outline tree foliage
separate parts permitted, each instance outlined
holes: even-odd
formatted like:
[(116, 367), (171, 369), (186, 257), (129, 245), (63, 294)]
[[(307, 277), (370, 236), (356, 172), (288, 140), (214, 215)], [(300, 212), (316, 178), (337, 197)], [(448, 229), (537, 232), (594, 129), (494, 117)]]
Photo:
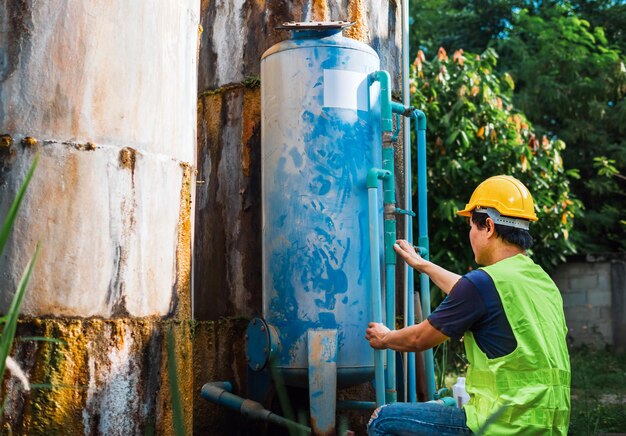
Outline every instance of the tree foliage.
[(504, 69), (512, 74), (518, 85), (514, 100), (517, 106), (526, 113), (541, 133), (552, 136), (557, 136), (569, 145), (564, 157), (566, 166), (580, 169), (581, 179), (572, 186), (585, 205), (585, 214), (574, 234), (574, 239), (581, 250), (588, 252), (626, 250), (625, 232), (626, 228), (626, 180), (623, 176), (626, 172), (626, 99), (626, 69), (621, 51), (610, 47), (602, 28), (592, 28), (589, 22), (575, 15), (572, 8), (566, 5), (558, 5), (535, 15), (524, 9), (516, 15), (513, 28), (508, 38), (496, 44), (504, 60)]
[(467, 51), (476, 52), (483, 52), (489, 43), (506, 30), (513, 17), (513, 11), (510, 0), (421, 0), (411, 2), (411, 11), (413, 24), (410, 38), (414, 56), (419, 48), (427, 52), (442, 47), (449, 52), (461, 48)]
[(456, 216), (455, 212), (463, 208), (478, 184), (490, 176), (501, 174), (511, 175), (522, 181), (532, 192), (539, 221), (531, 226), (531, 233), (535, 239), (533, 258), (548, 270), (574, 250), (569, 238), (573, 217), (578, 213), (580, 202), (569, 196), (569, 173), (564, 169), (561, 155), (566, 145), (561, 141), (537, 136), (525, 115), (514, 109), (511, 101), (514, 82), (508, 74), (501, 75), (497, 71), (497, 54), (491, 48), (479, 56), (456, 51), (451, 59), (442, 48), (432, 60), (426, 60), (423, 52), (419, 52), (412, 68), (412, 104), (425, 112), (428, 119), (428, 168), (429, 216), (432, 253), (431, 258), (436, 262), (459, 273), (463, 273), (475, 267), (468, 239), (469, 228), (466, 221)]
[(624, 56), (626, 52), (626, 4), (612, 0), (526, 1), (488, 0), (461, 2), (454, 0), (421, 0), (411, 4), (415, 22), (412, 28), (412, 44), (432, 53), (441, 45), (450, 50), (470, 47), (478, 52), (491, 48), (495, 49), (500, 57), (497, 69), (510, 74), (516, 84), (512, 99), (514, 106), (526, 114), (536, 130), (536, 136), (546, 135), (553, 143), (561, 139), (568, 145), (562, 152), (566, 168), (579, 169), (580, 179), (572, 181), (572, 192), (585, 203), (572, 232), (572, 238), (580, 252), (626, 251), (626, 144), (623, 138), (626, 130), (626, 71)]

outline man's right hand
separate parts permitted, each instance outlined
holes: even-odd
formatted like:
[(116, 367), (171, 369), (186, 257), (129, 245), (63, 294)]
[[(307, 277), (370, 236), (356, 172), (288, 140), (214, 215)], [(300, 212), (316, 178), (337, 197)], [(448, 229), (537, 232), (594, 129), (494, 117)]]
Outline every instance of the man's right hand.
[(405, 240), (397, 240), (393, 247), (396, 252), (401, 257), (402, 257), (407, 264), (420, 272), (423, 272), (423, 269), (429, 262), (421, 257), (415, 250), (414, 247)]

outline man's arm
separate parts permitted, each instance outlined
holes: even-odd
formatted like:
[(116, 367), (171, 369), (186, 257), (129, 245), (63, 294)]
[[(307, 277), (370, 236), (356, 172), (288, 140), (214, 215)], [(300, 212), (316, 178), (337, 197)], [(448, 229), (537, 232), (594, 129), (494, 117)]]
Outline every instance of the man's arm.
[(417, 270), (418, 272), (427, 274), (437, 287), (447, 294), (448, 294), (461, 277), (461, 276), (445, 269), (433, 263), (422, 258), (415, 250), (411, 244), (404, 240), (398, 240), (394, 246), (394, 250), (404, 259), (407, 264)]
[(391, 330), (382, 324), (370, 322), (366, 331), (366, 338), (369, 342), (371, 347), (378, 349), (391, 349), (402, 352), (417, 352), (426, 350), (434, 347), (450, 338), (431, 325), (429, 321), (426, 320), (418, 324), (406, 327), (399, 330)]

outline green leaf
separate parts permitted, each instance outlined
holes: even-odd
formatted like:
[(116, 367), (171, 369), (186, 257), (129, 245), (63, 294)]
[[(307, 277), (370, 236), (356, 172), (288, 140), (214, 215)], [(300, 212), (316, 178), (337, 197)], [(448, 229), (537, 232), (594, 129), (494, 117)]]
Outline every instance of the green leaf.
[(38, 242), (34, 254), (28, 264), (19, 283), (8, 313), (6, 322), (0, 338), (0, 380), (3, 378), (6, 365), (6, 359), (10, 354), (17, 326), (17, 322), (20, 312), (22, 304), (28, 285), (32, 273), (40, 252), (40, 245)]
[(2, 253), (16, 218), (19, 209), (24, 197), (27, 188), (33, 175), (38, 163), (39, 155), (36, 155), (29, 171), (19, 190), (17, 195), (13, 202), (6, 218), (0, 231), (0, 254)]
[(13, 340), (20, 342), (36, 341), (39, 342), (49, 342), (58, 344), (63, 345), (67, 345), (67, 342), (56, 338), (45, 337), (35, 336), (28, 336), (24, 337), (17, 337)]
[(187, 434), (183, 410), (183, 406), (180, 388), (178, 382), (178, 372), (176, 360), (177, 353), (176, 350), (176, 343), (172, 327), (169, 327), (167, 337), (167, 357), (168, 355), (167, 368), (168, 376), (171, 396), (174, 432), (178, 436), (184, 436)]

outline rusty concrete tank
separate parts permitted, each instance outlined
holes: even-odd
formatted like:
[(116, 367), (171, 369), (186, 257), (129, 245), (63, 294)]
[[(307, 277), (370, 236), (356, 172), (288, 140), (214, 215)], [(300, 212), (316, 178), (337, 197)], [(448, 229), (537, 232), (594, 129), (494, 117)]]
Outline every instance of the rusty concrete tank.
[(0, 153), (0, 214), (3, 218), (36, 153), (40, 154), (40, 162), (0, 265), (1, 310), (6, 309), (26, 262), (32, 254), (37, 240), (42, 242), (42, 251), (23, 310), (24, 314), (85, 317), (162, 316), (171, 312), (176, 299), (173, 290), (176, 283), (181, 214), (190, 214), (181, 208), (183, 196), (188, 198), (195, 157), (197, 46), (199, 1), (164, 1), (155, 9), (150, 3), (117, 1), (75, 2), (56, 1), (26, 2), (10, 0), (0, 3), (0, 130), (7, 144)]

